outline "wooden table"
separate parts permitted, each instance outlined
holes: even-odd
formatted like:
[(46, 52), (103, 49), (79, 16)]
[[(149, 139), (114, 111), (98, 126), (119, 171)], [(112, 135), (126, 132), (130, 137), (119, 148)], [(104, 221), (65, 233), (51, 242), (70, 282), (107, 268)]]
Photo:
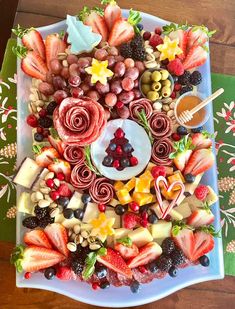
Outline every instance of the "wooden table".
[[(235, 8), (233, 0), (205, 0), (201, 1), (191, 0), (181, 0), (176, 1), (172, 0), (119, 0), (120, 7), (127, 8), (133, 7), (137, 10), (150, 13), (164, 19), (180, 23), (187, 21), (191, 24), (205, 24), (211, 29), (217, 29), (217, 34), (212, 38), (210, 46), (211, 50), (211, 56), (212, 72), (228, 74), (235, 74)], [(41, 308), (82, 308), (87, 309), (95, 307), (76, 302), (66, 297), (52, 292), (30, 289), (17, 289), (15, 286), (15, 272), (13, 267), (9, 263), (9, 256), (14, 244), (4, 243), (0, 243), (0, 309), (16, 309), (26, 308), (30, 309)], [(144, 306), (135, 308), (157, 309), (180, 308), (224, 308), (229, 309), (235, 308), (235, 277), (231, 277), (227, 276), (224, 280), (213, 282), (208, 282), (195, 285), (182, 290), (157, 302)], [(84, 4), (94, 6), (100, 2), (92, 0), (82, 1), (72, 0), (68, 1), (54, 0), (20, 0), (15, 19), (15, 25), (19, 23), (23, 26), (38, 26), (47, 25), (58, 21), (64, 18), (67, 13), (74, 14), (80, 10)], [(5, 38), (9, 33), (11, 27), (10, 20), (16, 6), (17, 0), (8, 0), (5, 5), (4, 26)], [(0, 46), (5, 46), (3, 41)]]

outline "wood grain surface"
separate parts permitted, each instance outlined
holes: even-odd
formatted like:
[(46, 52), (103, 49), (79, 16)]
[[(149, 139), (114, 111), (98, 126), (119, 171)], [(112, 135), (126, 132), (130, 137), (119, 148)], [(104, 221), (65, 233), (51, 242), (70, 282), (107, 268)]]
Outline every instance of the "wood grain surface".
[[(191, 24), (205, 24), (211, 29), (217, 29), (216, 35), (212, 38), (210, 46), (211, 52), (211, 60), (212, 72), (228, 74), (235, 74), (235, 5), (234, 0), (204, 0), (202, 1), (194, 0), (119, 0), (119, 5), (124, 8), (131, 8), (152, 14), (164, 19), (178, 23), (187, 22)], [(4, 243), (0, 243), (0, 309), (34, 309), (81, 308), (85, 309), (96, 308), (96, 307), (77, 302), (66, 297), (55, 293), (41, 290), (31, 289), (19, 289), (15, 287), (15, 270), (9, 263), (9, 257), (14, 244)], [(204, 308), (217, 309), (235, 309), (235, 277), (231, 277), (227, 276), (224, 280), (207, 282), (188, 287), (165, 298), (151, 304), (134, 308), (157, 309), (185, 309)], [(14, 24), (20, 24), (23, 26), (41, 26), (51, 24), (61, 20), (65, 18), (66, 13), (75, 14), (82, 8), (84, 4), (91, 6), (98, 5), (100, 1), (89, 0), (85, 1), (73, 0), (68, 1), (56, 0), (20, 0), (17, 11)], [(8, 0), (9, 9), (6, 13), (5, 20), (12, 15), (14, 8)], [(10, 19), (3, 25), (9, 25), (5, 32), (9, 34), (9, 27)]]

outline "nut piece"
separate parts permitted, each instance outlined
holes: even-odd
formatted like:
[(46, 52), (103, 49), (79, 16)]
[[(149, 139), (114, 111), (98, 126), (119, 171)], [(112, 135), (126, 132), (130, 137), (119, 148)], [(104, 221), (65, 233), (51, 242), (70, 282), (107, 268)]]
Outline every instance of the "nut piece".
[(170, 110), (167, 112), (167, 116), (172, 117), (174, 115), (174, 111), (173, 110)]
[(89, 246), (90, 249), (92, 250), (96, 250), (100, 248), (102, 246), (99, 244), (95, 243), (91, 243)]
[(73, 230), (75, 234), (79, 234), (81, 229), (81, 228), (79, 224), (75, 224), (77, 225), (74, 225)]
[(42, 199), (44, 200), (40, 200), (38, 203), (38, 206), (42, 208), (48, 207), (50, 204), (50, 202), (46, 200)]
[(54, 172), (49, 172), (47, 175), (46, 173), (45, 180), (52, 179), (54, 178)]
[(171, 109), (174, 109), (175, 105), (175, 102), (174, 101), (169, 105)]
[(87, 231), (85, 230), (81, 232), (81, 236), (86, 239), (87, 237), (88, 239), (89, 235)]
[(161, 111), (162, 107), (162, 104), (159, 102), (155, 102), (153, 105), (153, 109), (156, 110)]
[(44, 194), (47, 194), (51, 191), (50, 188), (46, 187), (42, 187), (41, 189), (40, 187), (40, 191)]
[(170, 108), (169, 106), (165, 104), (166, 105), (163, 105), (162, 109), (167, 112), (168, 110), (169, 112)]
[(60, 186), (60, 182), (59, 179), (55, 178), (54, 181), (55, 186), (58, 187)]
[(60, 212), (58, 208), (55, 208), (51, 210), (50, 213), (50, 217), (54, 218), (58, 215), (59, 215)]
[(77, 249), (77, 245), (73, 242), (68, 242), (67, 245), (68, 250), (72, 252), (75, 252)]
[(35, 199), (38, 201), (42, 199), (43, 199), (43, 195), (40, 191), (36, 191), (35, 194)]
[[(50, 208), (56, 208), (57, 207), (57, 204), (54, 202), (50, 204)], [(59, 208), (58, 208), (59, 209)], [(60, 211), (60, 210), (59, 210)]]
[(81, 244), (83, 242), (83, 238), (80, 234), (78, 235), (73, 234), (75, 235), (74, 242), (77, 244)]
[(88, 246), (88, 241), (85, 239), (81, 244), (82, 247), (84, 247)]

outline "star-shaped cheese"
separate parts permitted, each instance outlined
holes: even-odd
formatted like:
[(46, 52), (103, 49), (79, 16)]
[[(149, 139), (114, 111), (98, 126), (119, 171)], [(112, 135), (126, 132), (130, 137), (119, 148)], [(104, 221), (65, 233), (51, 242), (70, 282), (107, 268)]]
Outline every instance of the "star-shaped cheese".
[(166, 37), (165, 35), (163, 44), (158, 45), (157, 48), (161, 53), (160, 56), (160, 61), (167, 59), (170, 61), (174, 60), (176, 56), (181, 54), (182, 52), (182, 50), (178, 47), (179, 41), (179, 39), (171, 40), (167, 35)]
[(106, 67), (108, 66), (108, 60), (102, 61), (100, 61), (94, 58), (93, 58), (92, 62), (92, 66), (89, 67), (85, 69), (86, 72), (91, 75), (91, 82), (95, 84), (98, 81), (104, 85), (108, 84), (107, 83), (107, 78), (113, 76), (114, 73)]
[(100, 213), (98, 218), (94, 219), (91, 220), (90, 223), (92, 227), (92, 232), (91, 230), (92, 235), (96, 236), (102, 240), (103, 241), (105, 241), (107, 237), (108, 236), (114, 234), (114, 229), (112, 228), (113, 224), (114, 226), (115, 218), (107, 218), (105, 214), (104, 213)]

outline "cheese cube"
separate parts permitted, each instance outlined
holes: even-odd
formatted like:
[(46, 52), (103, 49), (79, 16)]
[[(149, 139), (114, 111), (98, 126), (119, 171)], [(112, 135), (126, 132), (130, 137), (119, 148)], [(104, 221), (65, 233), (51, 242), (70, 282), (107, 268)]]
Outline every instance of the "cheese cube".
[(31, 200), (31, 197), (29, 193), (27, 192), (22, 192), (19, 197), (18, 199), (17, 206), (17, 211), (28, 214), (33, 215), (34, 213), (34, 204)]
[(146, 193), (134, 192), (133, 195), (133, 200), (137, 203), (138, 203), (139, 206), (142, 206), (148, 204), (152, 202), (153, 196), (151, 193)]
[(130, 203), (132, 200), (132, 199), (127, 189), (125, 188), (122, 189), (117, 191), (116, 194), (120, 203), (123, 205)]
[(169, 213), (169, 214), (173, 220), (179, 221), (183, 219), (183, 218), (182, 214), (175, 210), (175, 208), (173, 208)]
[(62, 225), (68, 229), (72, 229), (75, 225), (82, 223), (81, 222), (80, 220), (74, 217), (70, 219), (67, 219), (63, 218), (65, 219), (61, 222), (60, 222)]
[(150, 242), (154, 239), (153, 238), (151, 234), (147, 228), (140, 227), (128, 233), (128, 236), (137, 247), (141, 247)]
[(124, 188), (126, 188), (129, 192), (133, 189), (134, 189), (136, 182), (136, 178), (134, 177), (130, 179), (124, 186)]
[(151, 232), (153, 239), (166, 238), (171, 236), (172, 222), (169, 222), (164, 220), (160, 220), (156, 223), (151, 225), (150, 230), (151, 228)]

